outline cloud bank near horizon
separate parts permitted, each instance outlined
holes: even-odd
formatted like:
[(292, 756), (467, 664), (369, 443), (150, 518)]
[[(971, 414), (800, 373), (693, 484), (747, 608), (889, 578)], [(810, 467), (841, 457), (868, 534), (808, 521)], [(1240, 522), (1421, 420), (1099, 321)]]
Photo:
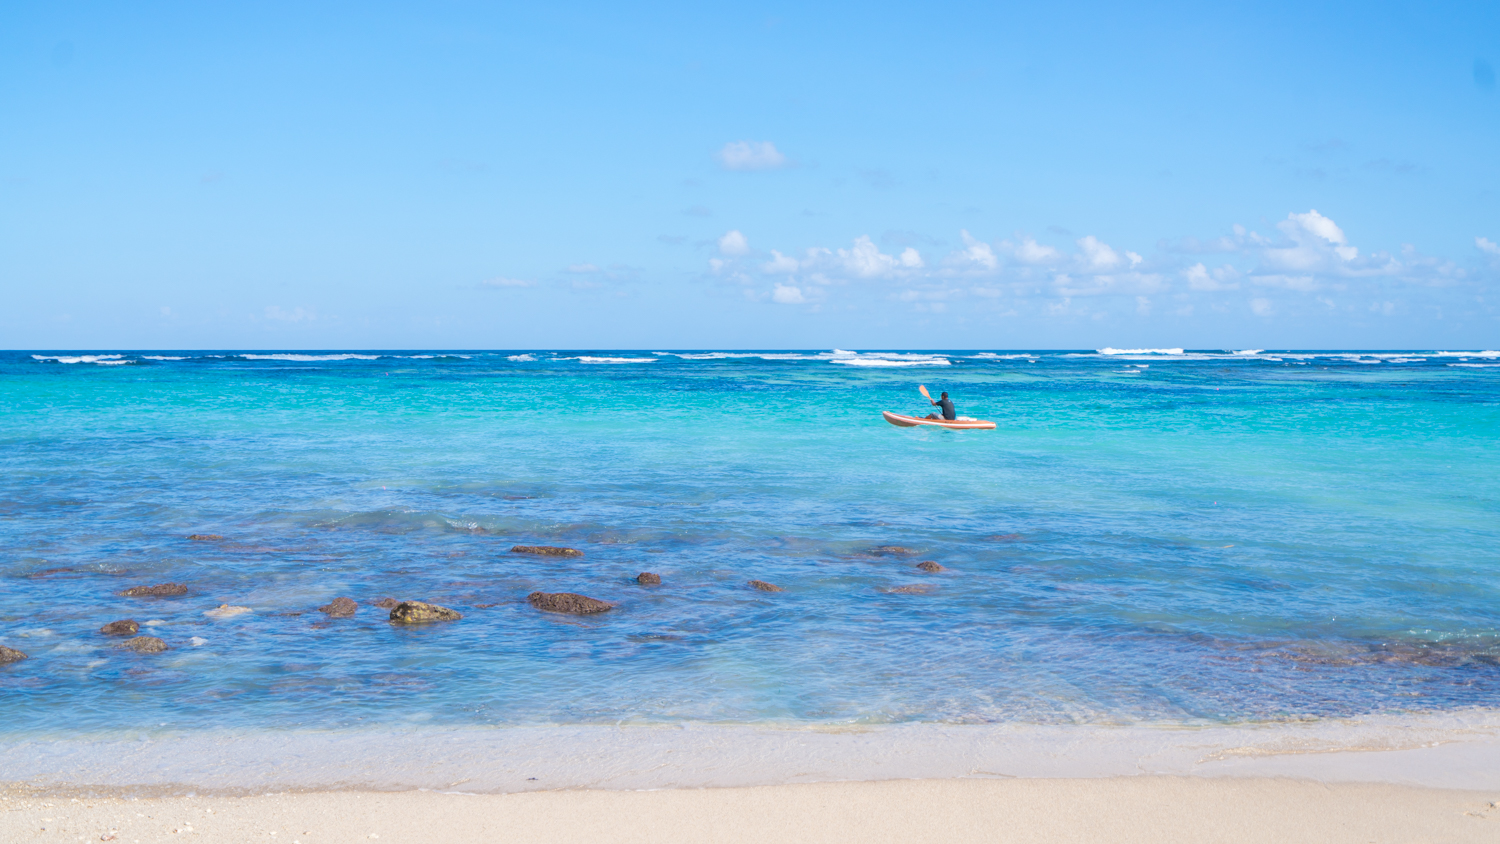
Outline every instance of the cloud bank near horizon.
[(1290, 213), (1265, 234), (1236, 224), (1229, 232), (1205, 239), (1187, 235), (1159, 240), (1147, 256), (1085, 234), (1066, 247), (1043, 244), (1027, 233), (985, 242), (960, 229), (957, 244), (882, 250), (869, 235), (860, 235), (847, 247), (812, 246), (794, 250), (753, 248), (746, 234), (733, 229), (720, 238), (718, 254), (708, 259), (708, 274), (721, 282), (738, 286), (747, 300), (811, 307), (879, 295), (909, 305), (913, 311), (940, 314), (958, 302), (980, 303), (1044, 317), (1070, 316), (1103, 317), (1125, 305), (1142, 317), (1154, 312), (1182, 317), (1237, 310), (1266, 320), (1287, 313), (1333, 314), (1355, 310), (1390, 315), (1457, 306), (1489, 311), (1485, 295), (1500, 275), (1500, 245), (1482, 235), (1475, 238), (1476, 254), (1466, 262), (1423, 254), (1409, 244), (1396, 253), (1360, 250), (1333, 219), (1311, 209)]

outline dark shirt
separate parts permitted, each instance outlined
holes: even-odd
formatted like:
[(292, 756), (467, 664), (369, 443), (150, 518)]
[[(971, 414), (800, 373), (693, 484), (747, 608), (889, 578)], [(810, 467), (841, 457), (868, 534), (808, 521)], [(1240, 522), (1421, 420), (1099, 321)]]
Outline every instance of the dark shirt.
[(951, 400), (947, 398), (942, 398), (935, 403), (941, 408), (943, 419), (952, 421), (956, 419), (956, 414), (954, 406)]

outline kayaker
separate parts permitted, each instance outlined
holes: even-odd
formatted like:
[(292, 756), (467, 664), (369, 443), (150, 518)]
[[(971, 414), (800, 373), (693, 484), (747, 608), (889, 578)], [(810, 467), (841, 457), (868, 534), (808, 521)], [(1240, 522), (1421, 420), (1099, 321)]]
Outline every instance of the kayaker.
[[(956, 412), (953, 403), (949, 398), (947, 392), (942, 392), (939, 400), (929, 402), (934, 406), (941, 408), (942, 414), (941, 419), (949, 421), (956, 421)], [(937, 414), (929, 414), (926, 418), (930, 420), (936, 420), (940, 418)]]

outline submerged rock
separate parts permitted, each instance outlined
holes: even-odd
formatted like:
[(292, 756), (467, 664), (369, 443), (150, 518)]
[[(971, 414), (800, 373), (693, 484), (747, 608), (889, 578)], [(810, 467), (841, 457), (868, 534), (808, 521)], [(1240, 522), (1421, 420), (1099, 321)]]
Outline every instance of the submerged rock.
[(223, 540), (224, 536), (213, 534), (194, 534), (187, 537), (190, 541), (218, 541)]
[(990, 541), (1015, 541), (1023, 538), (1021, 534), (1015, 533), (1010, 534), (994, 535), (985, 538)]
[(120, 594), (129, 597), (173, 597), (187, 594), (188, 590), (184, 584), (176, 583), (164, 583), (154, 585), (133, 587), (126, 590)]
[(320, 612), (322, 612), (332, 617), (342, 618), (354, 615), (358, 606), (353, 600), (347, 597), (338, 597), (328, 604), (318, 608)]
[(398, 603), (390, 612), (390, 621), (394, 623), (413, 624), (443, 621), (459, 620), (463, 617), (460, 613), (448, 608), (428, 603), (412, 601)]
[(101, 627), (99, 632), (106, 635), (121, 635), (134, 636), (139, 630), (139, 625), (134, 619), (126, 619), (112, 622)]
[(59, 567), (39, 571), (27, 576), (31, 578), (43, 578), (54, 574), (71, 573), (76, 570), (71, 567)]
[(889, 588), (882, 591), (888, 594), (928, 594), (935, 588), (931, 585), (927, 584), (915, 584), (913, 585), (906, 585)]
[(516, 545), (511, 549), (511, 553), (520, 553), (547, 556), (583, 557), (584, 553), (576, 549), (552, 546), (538, 546)]
[(641, 585), (660, 585), (662, 582), (660, 575), (650, 572), (641, 572), (636, 578), (637, 583)]
[(26, 654), (18, 650), (4, 646), (0, 646), (0, 665), (21, 661), (28, 658)]
[(590, 614), (604, 612), (612, 609), (614, 605), (609, 603), (574, 593), (556, 593), (534, 592), (529, 595), (527, 600), (533, 607), (546, 612), (577, 614)]
[(925, 572), (933, 573), (945, 571), (945, 567), (934, 561), (922, 561), (915, 566)]
[(384, 597), (372, 602), (371, 606), (384, 609), (392, 609), (399, 605), (401, 602), (396, 599), (388, 597)]
[(909, 547), (894, 545), (882, 545), (866, 550), (866, 554), (878, 556), (908, 556), (917, 555), (918, 551)]
[(161, 638), (150, 636), (138, 636), (121, 642), (121, 646), (142, 654), (154, 654), (164, 652), (169, 649), (167, 643)]
[(758, 590), (768, 592), (779, 592), (784, 591), (782, 587), (760, 580), (750, 580), (747, 585)]
[(222, 604), (214, 609), (206, 611), (203, 614), (208, 617), (217, 619), (228, 618), (248, 613), (253, 612), (252, 608), (240, 606), (234, 606)]

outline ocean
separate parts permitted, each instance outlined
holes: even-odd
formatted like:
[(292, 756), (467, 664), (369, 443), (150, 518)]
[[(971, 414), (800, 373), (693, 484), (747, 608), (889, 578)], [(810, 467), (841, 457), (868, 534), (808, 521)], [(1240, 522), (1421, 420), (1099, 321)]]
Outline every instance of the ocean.
[[(1500, 707), (1500, 351), (1109, 350), (857, 352), (514, 351), (484, 352), (5, 352), (0, 357), (0, 640), (29, 658), (0, 667), (0, 734), (12, 740), (183, 731), (636, 724), (887, 725), (917, 724), (1216, 725), (1456, 711)], [(880, 412), (929, 413), (917, 386), (950, 392), (961, 414), (995, 421), (993, 432), (893, 428)], [(400, 627), (372, 602), (388, 597), (433, 602), (463, 613), (459, 621)], [(588, 617), (538, 612), (525, 599), (534, 591), (581, 593), (616, 606)], [(98, 628), (127, 617), (170, 646), (163, 654), (133, 654)], [(125, 598), (126, 588), (168, 582), (187, 586), (180, 598)], [(511, 552), (513, 545), (567, 545), (583, 557), (541, 557)], [(352, 618), (328, 618), (316, 608), (344, 595), (361, 605)], [(660, 586), (638, 585), (639, 572), (659, 573)], [(249, 612), (209, 616), (224, 603)]]

